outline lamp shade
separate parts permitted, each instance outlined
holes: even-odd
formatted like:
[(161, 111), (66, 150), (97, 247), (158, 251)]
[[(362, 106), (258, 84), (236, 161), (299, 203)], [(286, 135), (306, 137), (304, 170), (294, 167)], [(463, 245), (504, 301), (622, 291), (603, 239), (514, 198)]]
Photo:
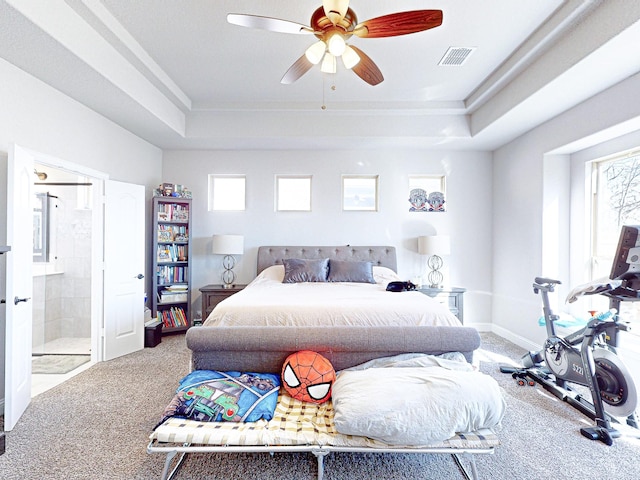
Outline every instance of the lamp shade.
[(431, 236), (422, 236), (418, 237), (418, 252), (423, 255), (450, 255), (450, 237), (447, 235), (433, 235)]
[(244, 237), (241, 235), (213, 235), (212, 250), (212, 254), (229, 255), (242, 255), (244, 251)]

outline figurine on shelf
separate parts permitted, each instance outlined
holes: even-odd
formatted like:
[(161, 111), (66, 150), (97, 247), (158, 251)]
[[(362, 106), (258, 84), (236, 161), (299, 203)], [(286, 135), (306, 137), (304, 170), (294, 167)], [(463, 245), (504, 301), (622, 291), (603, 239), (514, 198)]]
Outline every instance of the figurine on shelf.
[(182, 185), (168, 183), (164, 183), (160, 185), (154, 191), (154, 196), (164, 197), (187, 198), (192, 198), (191, 191), (187, 189)]

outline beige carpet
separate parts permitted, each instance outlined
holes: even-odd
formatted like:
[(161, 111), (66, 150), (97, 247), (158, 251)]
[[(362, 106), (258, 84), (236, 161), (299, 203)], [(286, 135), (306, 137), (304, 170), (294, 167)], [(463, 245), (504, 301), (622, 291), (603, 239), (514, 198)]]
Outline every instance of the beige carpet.
[[(189, 358), (182, 335), (164, 337), (161, 344), (121, 358), (95, 365), (63, 384), (36, 397), (13, 431), (7, 433), (7, 452), (0, 457), (0, 478), (8, 480), (43, 479), (88, 479), (123, 480), (160, 478), (165, 456), (145, 453), (149, 434), (172, 395), (179, 379), (188, 372)], [(523, 351), (494, 335), (483, 333), (483, 346), (478, 355), (481, 370), (495, 377), (503, 388), (508, 407), (500, 436), (502, 443), (494, 455), (478, 456), (476, 460), (480, 477), (486, 480), (553, 479), (557, 480), (596, 479), (637, 480), (640, 476), (640, 441), (630, 438), (619, 439), (612, 447), (585, 439), (579, 433), (580, 426), (591, 422), (568, 405), (547, 395), (540, 387), (518, 387), (510, 376), (499, 373), (499, 364), (516, 362)], [(316, 475), (316, 460), (312, 454), (201, 454), (189, 456), (176, 478), (181, 480), (314, 479)], [(463, 478), (450, 456), (414, 454), (350, 454), (332, 453), (325, 460), (325, 480), (373, 480), (454, 479)]]

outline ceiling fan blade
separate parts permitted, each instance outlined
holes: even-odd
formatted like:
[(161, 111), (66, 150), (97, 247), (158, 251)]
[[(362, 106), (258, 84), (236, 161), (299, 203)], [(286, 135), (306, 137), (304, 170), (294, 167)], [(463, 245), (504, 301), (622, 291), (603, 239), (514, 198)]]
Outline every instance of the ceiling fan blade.
[(363, 38), (378, 38), (404, 35), (419, 32), (440, 26), (442, 24), (443, 14), (441, 10), (418, 10), (395, 13), (374, 18), (363, 22), (357, 25), (352, 33)]
[(292, 84), (301, 77), (308, 71), (313, 67), (313, 63), (312, 63), (307, 59), (306, 55), (303, 54), (287, 71), (282, 78), (281, 81), (282, 84)]
[(361, 50), (351, 44), (351, 48), (357, 53), (360, 58), (360, 60), (352, 69), (361, 79), (373, 86), (374, 86), (382, 82), (384, 78), (381, 72), (375, 63)]
[(286, 20), (268, 17), (244, 14), (227, 14), (227, 21), (232, 24), (250, 28), (260, 29), (282, 33), (305, 34), (312, 34), (313, 30), (307, 26)]
[(327, 16), (334, 26), (344, 18), (349, 6), (349, 0), (322, 0), (324, 13)]

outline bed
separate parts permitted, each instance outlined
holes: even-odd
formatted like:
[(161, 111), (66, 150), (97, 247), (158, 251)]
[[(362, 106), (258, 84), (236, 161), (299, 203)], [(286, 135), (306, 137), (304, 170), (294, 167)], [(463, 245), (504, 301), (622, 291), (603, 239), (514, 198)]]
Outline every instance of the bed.
[[(258, 249), (258, 275), (247, 287), (219, 303), (204, 322), (204, 326), (331, 326), (346, 325), (379, 326), (435, 325), (460, 326), (460, 322), (443, 304), (417, 291), (401, 292), (387, 292), (385, 288), (389, 282), (403, 280), (396, 275), (395, 248), (390, 246), (294, 247), (266, 246)], [(307, 262), (296, 270), (296, 262)]]
[[(365, 374), (374, 371), (361, 366), (407, 357), (408, 362), (423, 361), (449, 362), (440, 358), (452, 356), (457, 360), (455, 375), (482, 375), (471, 366), (474, 351), (480, 346), (480, 336), (474, 328), (464, 327), (454, 318), (442, 313), (444, 322), (433, 324), (395, 320), (386, 325), (366, 320), (362, 324), (329, 322), (258, 324), (229, 325), (224, 322), (190, 328), (186, 334), (186, 343), (191, 352), (192, 372), (210, 371), (221, 372), (280, 372), (287, 357), (294, 352), (305, 350), (317, 352), (329, 360), (338, 373), (338, 382), (347, 375)], [(317, 457), (317, 479), (322, 480), (324, 473), (324, 457), (333, 452), (424, 453), (451, 454), (466, 478), (479, 478), (474, 459), (475, 454), (492, 454), (500, 442), (492, 427), (456, 430), (434, 442), (394, 442), (382, 437), (341, 433), (336, 425), (340, 419), (341, 397), (318, 405), (291, 400), (280, 388), (273, 418), (261, 419), (254, 423), (205, 422), (181, 418), (165, 418), (151, 434), (147, 452), (167, 454), (161, 479), (171, 479), (187, 454), (193, 452), (225, 453), (244, 452), (310, 452)], [(258, 271), (262, 272), (287, 258), (327, 258), (371, 262), (376, 266), (395, 270), (395, 251), (390, 247), (262, 247), (258, 260)], [(451, 383), (448, 377), (443, 388), (445, 404), (456, 405), (460, 398), (469, 397), (469, 393), (447, 393)], [(492, 379), (478, 378), (482, 385), (473, 392), (496, 390), (498, 384)], [(497, 409), (491, 424), (497, 425), (504, 409), (504, 401), (493, 399)], [(386, 371), (420, 373), (428, 370), (421, 367), (408, 370), (393, 368)], [(384, 287), (374, 282), (387, 296), (403, 296), (417, 292), (384, 292)], [(470, 468), (470, 475), (460, 461), (461, 456), (467, 458)], [(472, 384), (464, 380), (462, 388), (472, 388)], [(419, 422), (411, 428), (426, 429)], [(459, 412), (467, 407), (456, 407)], [(459, 368), (466, 373), (456, 373)]]

